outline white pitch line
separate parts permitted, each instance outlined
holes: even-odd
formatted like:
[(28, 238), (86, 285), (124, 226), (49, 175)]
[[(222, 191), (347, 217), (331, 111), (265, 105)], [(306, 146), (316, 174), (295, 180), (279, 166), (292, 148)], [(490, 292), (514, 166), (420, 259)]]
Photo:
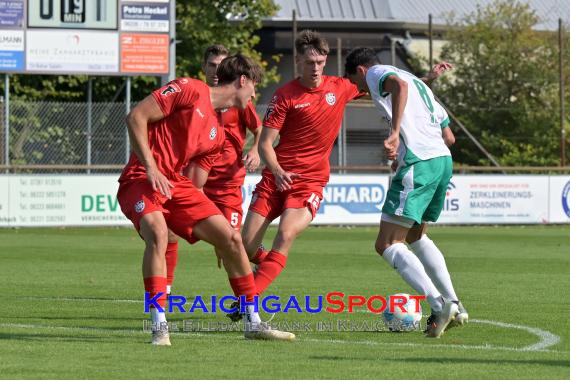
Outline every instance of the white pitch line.
[[(559, 343), (561, 339), (560, 337), (548, 331), (524, 325), (520, 325), (490, 320), (480, 320), (474, 319), (469, 321), (475, 323), (491, 325), (499, 327), (523, 330), (538, 337), (540, 340), (539, 342), (522, 348), (516, 348), (484, 345), (482, 346), (467, 346), (465, 347), (482, 348), (494, 347), (496, 349), (502, 349), (518, 351), (549, 351), (548, 348)], [(89, 298), (47, 297), (20, 297), (23, 298), (42, 300), (88, 302), (107, 302), (130, 303), (144, 303), (144, 300), (120, 299), (105, 299)], [(355, 312), (363, 312), (370, 313), (369, 310), (356, 309)], [(406, 345), (408, 343), (397, 343)], [(348, 342), (355, 342), (353, 341), (345, 341)]]
[(561, 339), (560, 337), (548, 331), (523, 325), (511, 324), (498, 321), (486, 320), (480, 320), (474, 319), (469, 322), (492, 325), (499, 327), (524, 330), (540, 338), (540, 340), (538, 343), (531, 345), (518, 349), (520, 351), (540, 351), (547, 350), (547, 348), (559, 343)]
[[(567, 353), (562, 351), (552, 350), (538, 344), (522, 348), (487, 345), (429, 344), (397, 342), (383, 342), (368, 340), (352, 340), (330, 339), (300, 338), (300, 342), (309, 342), (325, 344), (351, 344), (375, 346), (391, 346), (408, 347), (452, 349), (479, 350), (512, 351), (510, 352), (548, 352)], [(114, 329), (110, 330), (106, 329), (86, 327), (72, 327), (56, 326), (33, 324), (22, 324), (0, 323), (0, 328), (42, 329), (70, 331), (82, 331), (98, 333), (105, 335), (121, 334), (132, 335), (149, 334), (143, 330), (123, 329)], [(174, 336), (187, 338), (200, 337), (233, 339), (232, 336), (192, 331), (186, 332), (170, 332)], [(520, 328), (528, 331), (526, 326), (522, 326), (507, 324), (501, 322), (474, 320), (472, 322), (476, 323), (499, 324), (503, 327), (508, 328)], [(240, 336), (236, 335), (234, 339), (238, 340)]]

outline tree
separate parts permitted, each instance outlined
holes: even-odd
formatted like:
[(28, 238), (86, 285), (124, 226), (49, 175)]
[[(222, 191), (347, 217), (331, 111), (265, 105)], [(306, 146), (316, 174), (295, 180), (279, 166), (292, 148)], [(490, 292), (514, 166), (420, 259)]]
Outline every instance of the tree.
[[(476, 11), (463, 19), (452, 23), (446, 38), (449, 42), (442, 50), (441, 59), (455, 63), (455, 69), (452, 75), (442, 80), (437, 92), (445, 103), (496, 158), (503, 165), (555, 165), (559, 163), (559, 145), (558, 56), (557, 33), (535, 31), (540, 20), (528, 5), (513, 1), (498, 0), (486, 7), (478, 6)], [(479, 153), (467, 139), (458, 140), (454, 156), (457, 161), (467, 164), (489, 164), (488, 160)], [(570, 83), (566, 65), (566, 86)], [(570, 54), (566, 54), (567, 62)]]
[[(201, 73), (200, 67), (203, 51), (209, 44), (220, 43), (225, 45), (233, 52), (241, 52), (250, 56), (267, 70), (263, 84), (278, 81), (276, 66), (271, 68), (269, 62), (265, 61), (255, 47), (259, 41), (259, 37), (253, 33), (261, 27), (262, 18), (272, 15), (277, 9), (271, 0), (193, 0), (191, 1), (176, 1), (177, 18), (179, 22), (176, 26), (177, 41), (177, 76), (199, 77)], [(11, 95), (13, 99), (31, 100), (82, 101), (86, 100), (86, 93), (88, 77), (84, 75), (75, 76), (33, 75), (23, 75), (17, 74), (11, 76)], [(102, 101), (123, 100), (124, 77), (95, 77), (93, 84), (93, 101)], [(160, 84), (159, 77), (135, 77), (132, 81), (132, 100), (140, 100)], [(273, 57), (276, 61), (279, 57)]]
[[(12, 163), (58, 163), (77, 164), (84, 163), (85, 151), (85, 101), (87, 97), (88, 76), (38, 75), (17, 75), (11, 75), (10, 91), (13, 102), (10, 116), (11, 128), (11, 149)], [(271, 0), (193, 0), (176, 2), (177, 22), (177, 76), (199, 77), (201, 73), (201, 62), (204, 49), (210, 44), (219, 43), (226, 45), (232, 52), (241, 52), (251, 57), (267, 70), (262, 85), (279, 79), (275, 67), (268, 69), (269, 65), (254, 48), (260, 38), (253, 33), (260, 28), (262, 18), (273, 14), (277, 9)], [(105, 77), (93, 77), (93, 102), (124, 101), (124, 77)], [(159, 77), (133, 77), (131, 83), (132, 101), (141, 100), (160, 84)], [(118, 114), (112, 104), (106, 104), (95, 123), (99, 127)], [(115, 153), (122, 149), (122, 134), (117, 143), (117, 136), (107, 136), (106, 145), (115, 149), (105, 157), (111, 159)], [(66, 106), (62, 107), (61, 101), (65, 101)], [(96, 129), (93, 134), (101, 132)]]

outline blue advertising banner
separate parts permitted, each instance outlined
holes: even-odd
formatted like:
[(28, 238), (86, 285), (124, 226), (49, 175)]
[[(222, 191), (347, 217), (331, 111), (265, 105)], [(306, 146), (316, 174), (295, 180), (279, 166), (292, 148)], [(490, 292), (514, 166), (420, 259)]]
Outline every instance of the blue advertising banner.
[(23, 26), (24, 14), (24, 4), (23, 0), (0, 0), (0, 27), (4, 28), (7, 27), (13, 27), (18, 28)]

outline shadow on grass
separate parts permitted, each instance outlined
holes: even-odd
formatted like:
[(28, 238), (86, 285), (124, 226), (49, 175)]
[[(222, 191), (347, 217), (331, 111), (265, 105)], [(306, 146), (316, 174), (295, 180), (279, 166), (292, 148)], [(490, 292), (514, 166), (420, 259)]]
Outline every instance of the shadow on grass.
[(357, 357), (349, 356), (327, 355), (319, 355), (317, 356), (309, 356), (309, 359), (321, 361), (337, 361), (341, 360), (350, 361), (384, 361), (395, 362), (400, 361), (409, 364), (410, 362), (425, 363), (431, 363), (451, 365), (452, 364), (460, 365), (467, 364), (486, 364), (503, 365), (507, 364), (512, 365), (541, 365), (555, 367), (570, 367), (570, 361), (566, 360), (527, 360), (505, 359), (488, 359), (466, 358), (420, 358), (384, 359), (377, 357)]
[(502, 365), (506, 364), (533, 365), (541, 365), (559, 367), (570, 367), (570, 361), (566, 360), (545, 360), (533, 359), (529, 360), (525, 359), (521, 360), (511, 359), (489, 359), (467, 358), (402, 358), (400, 359), (389, 359), (394, 362), (399, 361), (409, 363), (409, 362), (426, 363), (449, 364), (493, 364)]

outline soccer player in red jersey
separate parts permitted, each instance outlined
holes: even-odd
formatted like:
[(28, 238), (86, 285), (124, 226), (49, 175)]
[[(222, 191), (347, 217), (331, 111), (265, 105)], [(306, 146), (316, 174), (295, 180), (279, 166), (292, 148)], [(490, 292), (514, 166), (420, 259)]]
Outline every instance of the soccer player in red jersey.
[[(127, 122), (133, 152), (119, 179), (118, 201), (124, 214), (130, 219), (145, 242), (143, 262), (143, 274), (145, 289), (151, 300), (159, 295), (157, 303), (164, 309), (166, 298), (166, 276), (165, 253), (168, 240), (168, 229), (191, 243), (202, 239), (218, 248), (235, 295), (244, 296), (249, 302), (258, 294), (240, 235), (230, 225), (213, 203), (195, 187), (190, 179), (180, 174), (189, 161), (198, 157), (217, 155), (225, 140), (224, 130), (219, 124), (217, 110), (235, 106), (245, 108), (255, 93), (255, 85), (261, 78), (261, 69), (250, 59), (239, 54), (227, 58), (221, 62), (218, 72), (219, 86), (211, 88), (201, 81), (187, 78), (180, 78), (155, 91), (138, 104), (128, 115)], [(171, 345), (164, 312), (151, 305), (152, 341), (153, 345)], [(264, 330), (248, 322), (245, 332), (245, 338), (294, 340), (294, 334), (271, 330)], [(260, 323), (259, 315), (255, 313), (252, 306), (246, 306), (244, 321)]]
[[(199, 158), (194, 163), (197, 167), (190, 167), (193, 172), (188, 174), (196, 187), (201, 188), (207, 196), (218, 208), (236, 231), (240, 230), (243, 215), (242, 202), (242, 188), (247, 170), (252, 171), (256, 170), (260, 162), (258, 151), (258, 143), (261, 132), (261, 123), (251, 100), (245, 109), (233, 107), (219, 111), (220, 122), (224, 128), (226, 138), (220, 154), (213, 163), (208, 157)], [(208, 85), (212, 87), (218, 85), (217, 69), (221, 61), (229, 55), (229, 51), (222, 45), (210, 45), (205, 51), (202, 67)], [(177, 237), (170, 233), (166, 254), (167, 276), (167, 293), (170, 294), (177, 262), (178, 252)], [(254, 140), (252, 145), (247, 154), (243, 155), (247, 130), (253, 134)]]
[[(256, 186), (242, 232), (242, 239), (251, 261), (260, 261), (255, 272), (256, 287), (261, 294), (285, 267), (289, 251), (296, 237), (308, 226), (315, 216), (320, 205), (323, 188), (328, 182), (330, 173), (329, 156), (339, 131), (346, 104), (361, 95), (356, 86), (347, 79), (333, 76), (324, 76), (323, 71), (329, 50), (327, 41), (316, 32), (307, 30), (300, 33), (295, 43), (298, 54), (296, 61), (301, 67), (301, 77), (290, 81), (276, 91), (269, 105), (264, 119), (259, 149), (266, 166), (262, 174), (262, 179)], [(263, 236), (270, 222), (281, 216), (277, 233), (271, 251), (267, 253), (261, 245)], [(274, 149), (273, 144), (279, 135), (281, 139)]]

